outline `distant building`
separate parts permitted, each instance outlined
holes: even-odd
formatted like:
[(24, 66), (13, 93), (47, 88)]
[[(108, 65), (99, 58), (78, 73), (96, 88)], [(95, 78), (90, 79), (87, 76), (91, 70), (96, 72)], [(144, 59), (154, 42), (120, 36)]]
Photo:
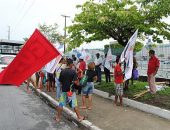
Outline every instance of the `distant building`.
[(154, 47), (150, 47), (152, 48), (147, 47), (147, 45), (144, 47), (143, 48), (139, 53), (138, 51), (136, 57), (142, 60), (142, 59), (145, 60), (149, 57), (149, 54), (148, 53), (150, 49), (156, 50), (155, 51), (156, 55), (162, 60), (170, 60), (170, 44), (158, 44)]
[(17, 55), (20, 50), (21, 49), (24, 42), (25, 41), (18, 41), (10, 40), (0, 39), (0, 56), (1, 54), (4, 55)]

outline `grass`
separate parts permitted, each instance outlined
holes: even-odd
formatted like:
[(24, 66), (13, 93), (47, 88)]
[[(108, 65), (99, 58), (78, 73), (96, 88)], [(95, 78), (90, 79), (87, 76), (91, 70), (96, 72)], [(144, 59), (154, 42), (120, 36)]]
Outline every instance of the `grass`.
[[(144, 95), (139, 98), (135, 99), (136, 100), (140, 102), (146, 103), (152, 105), (160, 107), (165, 109), (169, 109), (170, 111), (170, 87), (168, 87), (164, 90), (156, 92), (158, 93), (154, 95), (153, 95), (148, 92), (144, 94)], [(129, 82), (129, 90), (124, 92), (125, 96), (131, 99), (133, 99), (134, 95), (139, 93), (147, 89), (144, 87), (148, 85), (148, 83), (146, 82), (136, 81), (135, 80), (133, 85), (130, 85), (131, 82)], [(102, 81), (100, 85), (95, 85), (95, 89), (96, 89), (106, 92), (110, 93), (111, 95), (115, 95), (115, 86), (113, 82), (107, 83), (103, 81)]]

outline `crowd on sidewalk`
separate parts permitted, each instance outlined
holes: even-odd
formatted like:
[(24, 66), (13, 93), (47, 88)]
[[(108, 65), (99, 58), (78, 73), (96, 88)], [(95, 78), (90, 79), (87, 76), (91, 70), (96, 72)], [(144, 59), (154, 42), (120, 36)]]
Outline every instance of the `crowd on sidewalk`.
[[(59, 102), (59, 106), (57, 108), (56, 121), (59, 121), (61, 117), (61, 113), (63, 108), (68, 103), (70, 107), (74, 109), (76, 113), (78, 118), (81, 122), (85, 117), (80, 114), (79, 109), (77, 102), (76, 94), (81, 94), (82, 96), (82, 104), (81, 109), (86, 109), (91, 110), (92, 108), (92, 97), (94, 86), (95, 83), (100, 84), (102, 77), (102, 72), (101, 68), (103, 67), (106, 80), (106, 82), (111, 82), (111, 74), (110, 69), (109, 69), (104, 66), (106, 59), (107, 55), (105, 55), (105, 59), (102, 59), (99, 53), (97, 53), (94, 61), (89, 61), (91, 62), (85, 63), (83, 55), (78, 58), (74, 55), (72, 55), (72, 58), (65, 58), (63, 57), (57, 65), (56, 69), (54, 73), (49, 73), (43, 70), (43, 69), (37, 72), (36, 73), (36, 87), (42, 90), (45, 90), (49, 92), (56, 92), (56, 98)], [(120, 101), (120, 106), (124, 105), (123, 104), (122, 100), (123, 96), (123, 91), (128, 89), (129, 80), (124, 81), (124, 73), (127, 73), (122, 70), (121, 64), (119, 61), (120, 56), (117, 56), (115, 62), (111, 62), (112, 66), (114, 70), (113, 75), (114, 75), (115, 91), (116, 92), (115, 99), (115, 106), (119, 105), (118, 104), (118, 97)], [(159, 61), (157, 57), (155, 55), (155, 51), (150, 49), (149, 54), (150, 58), (148, 64), (148, 82), (150, 87), (150, 91), (153, 95), (154, 94), (156, 93), (155, 86), (155, 76), (158, 70), (159, 66)], [(138, 65), (136, 60), (134, 56), (133, 63), (132, 77), (131, 79), (133, 84), (133, 79), (137, 79), (138, 75), (137, 67)], [(30, 81), (30, 77), (28, 80), (28, 85)], [(88, 100), (88, 104), (86, 104), (86, 100)]]

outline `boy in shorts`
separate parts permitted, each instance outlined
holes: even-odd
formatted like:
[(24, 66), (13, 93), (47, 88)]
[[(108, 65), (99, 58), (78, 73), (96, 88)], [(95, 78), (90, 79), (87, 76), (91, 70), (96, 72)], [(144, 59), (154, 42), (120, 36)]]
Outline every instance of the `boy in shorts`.
[(59, 106), (57, 108), (56, 120), (57, 122), (60, 121), (61, 117), (62, 109), (63, 111), (63, 106), (66, 106), (67, 102), (71, 108), (74, 108), (74, 110), (79, 120), (80, 121), (84, 120), (85, 117), (80, 115), (80, 113), (78, 107), (76, 96), (76, 95), (75, 91), (73, 87), (73, 83), (78, 84), (78, 80), (77, 78), (76, 71), (72, 69), (73, 64), (73, 60), (71, 59), (67, 59), (66, 61), (67, 67), (61, 71), (59, 78), (59, 83), (60, 81), (62, 91), (61, 94), (59, 101)]
[(116, 94), (115, 97), (115, 106), (117, 106), (117, 101), (119, 97), (120, 102), (120, 106), (122, 106), (123, 102), (122, 103), (123, 97), (123, 73), (121, 67), (121, 63), (119, 63), (120, 56), (117, 56), (116, 61), (116, 65), (114, 69), (114, 79), (116, 90), (115, 89)]

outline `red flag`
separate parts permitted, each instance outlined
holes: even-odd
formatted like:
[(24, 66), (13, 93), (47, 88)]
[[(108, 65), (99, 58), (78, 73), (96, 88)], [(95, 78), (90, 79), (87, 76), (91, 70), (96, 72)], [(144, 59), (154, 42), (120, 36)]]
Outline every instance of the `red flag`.
[(34, 73), (42, 68), (43, 66), (56, 57), (60, 54), (46, 38), (36, 29), (32, 35), (21, 50), (20, 51), (13, 61), (11, 62), (5, 70), (0, 73), (0, 84), (12, 84), (18, 86), (31, 76)]

